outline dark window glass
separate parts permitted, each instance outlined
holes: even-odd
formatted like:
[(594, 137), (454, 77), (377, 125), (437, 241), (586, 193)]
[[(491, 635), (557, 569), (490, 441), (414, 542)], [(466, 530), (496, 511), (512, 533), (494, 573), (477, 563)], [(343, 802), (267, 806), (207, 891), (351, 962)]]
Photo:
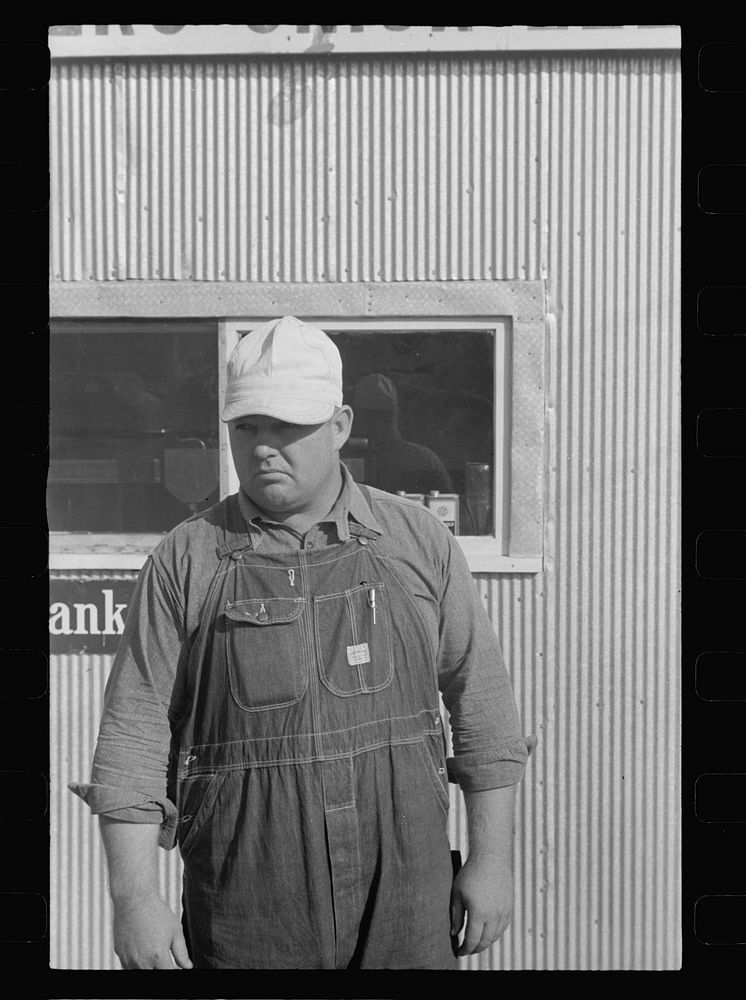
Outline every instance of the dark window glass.
[(48, 508), (50, 530), (101, 532), (152, 532), (165, 530), (219, 499), (218, 430), (217, 329), (216, 324), (134, 323), (61, 325), (52, 328), (50, 405), (51, 433)]
[[(330, 332), (344, 360), (344, 400), (355, 412), (351, 438), (341, 455), (357, 480), (390, 492), (413, 494), (430, 505), (457, 534), (490, 534), (494, 531), (492, 501), (494, 486), (494, 334), (490, 331), (419, 331)], [(429, 495), (436, 490), (440, 498)]]

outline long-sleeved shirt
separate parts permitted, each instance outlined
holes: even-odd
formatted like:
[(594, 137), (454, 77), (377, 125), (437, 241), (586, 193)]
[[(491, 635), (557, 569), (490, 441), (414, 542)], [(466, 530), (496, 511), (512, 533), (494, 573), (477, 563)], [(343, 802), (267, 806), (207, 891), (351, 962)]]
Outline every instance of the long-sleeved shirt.
[[(336, 545), (349, 540), (349, 519), (380, 534), (379, 551), (394, 564), (438, 640), (437, 657), (438, 684), (450, 718), (454, 752), (448, 763), (449, 777), (468, 792), (510, 785), (519, 781), (536, 739), (521, 736), (517, 709), (499, 645), (457, 540), (425, 506), (371, 488), (369, 504), (343, 464), (343, 487), (328, 516), (303, 534), (270, 519), (241, 491), (239, 501), (247, 532), (254, 535), (254, 548), (266, 552)], [(213, 514), (207, 510), (174, 528), (147, 559), (135, 590), (108, 683), (90, 783), (72, 783), (69, 788), (84, 799), (95, 814), (105, 813), (127, 821), (161, 823), (161, 846), (172, 846), (177, 810), (166, 789), (172, 728), (184, 710), (184, 692), (180, 679), (199, 624), (203, 602), (218, 565)]]

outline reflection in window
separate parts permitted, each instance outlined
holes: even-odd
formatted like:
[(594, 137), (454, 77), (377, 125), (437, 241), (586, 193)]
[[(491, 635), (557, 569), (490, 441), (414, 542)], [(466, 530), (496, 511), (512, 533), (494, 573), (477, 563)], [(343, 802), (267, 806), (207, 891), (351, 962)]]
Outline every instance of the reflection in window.
[(342, 355), (345, 384), (344, 401), (354, 409), (353, 435), (341, 455), (357, 480), (393, 493), (402, 492), (433, 505), (432, 491), (441, 495), (437, 513), (459, 534), (491, 534), (493, 530), (494, 406), (494, 335), (491, 331), (442, 330), (438, 331), (391, 331), (330, 333)]
[(50, 397), (51, 440), (48, 488), (48, 517), (52, 531), (131, 532), (163, 531), (219, 499), (218, 432), (217, 331), (216, 326), (188, 327), (173, 322), (143, 325), (134, 323), (107, 328), (104, 323), (59, 326), (50, 337), (51, 386)]

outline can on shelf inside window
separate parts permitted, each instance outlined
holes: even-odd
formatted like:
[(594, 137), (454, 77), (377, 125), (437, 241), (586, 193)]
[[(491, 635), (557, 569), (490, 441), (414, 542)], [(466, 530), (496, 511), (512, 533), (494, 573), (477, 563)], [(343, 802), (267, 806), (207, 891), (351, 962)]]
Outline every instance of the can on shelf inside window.
[(459, 494), (451, 493), (441, 493), (437, 491), (431, 491), (425, 498), (425, 503), (446, 525), (454, 535), (459, 535)]

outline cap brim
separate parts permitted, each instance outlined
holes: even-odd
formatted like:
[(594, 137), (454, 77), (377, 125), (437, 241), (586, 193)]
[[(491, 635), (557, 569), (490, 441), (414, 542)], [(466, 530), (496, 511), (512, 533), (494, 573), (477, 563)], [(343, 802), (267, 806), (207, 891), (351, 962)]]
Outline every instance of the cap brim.
[(335, 404), (308, 400), (274, 398), (271, 402), (247, 398), (229, 401), (223, 409), (222, 422), (229, 422), (241, 417), (256, 416), (268, 416), (288, 423), (305, 425), (320, 424), (330, 419), (334, 412)]

